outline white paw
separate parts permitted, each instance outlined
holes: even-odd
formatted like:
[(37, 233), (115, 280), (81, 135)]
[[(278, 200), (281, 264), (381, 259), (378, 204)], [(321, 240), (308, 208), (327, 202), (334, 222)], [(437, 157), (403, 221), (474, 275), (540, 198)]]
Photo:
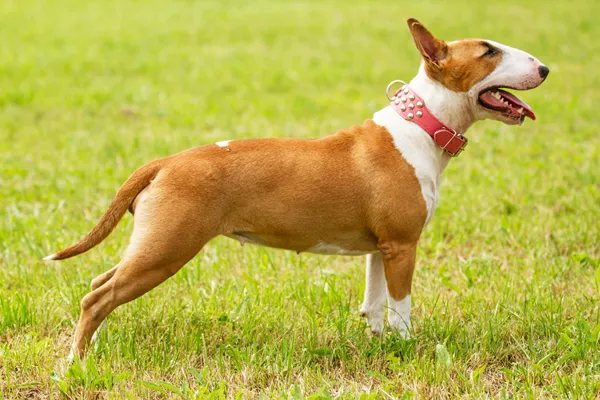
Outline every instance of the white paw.
[(389, 296), (388, 297), (388, 321), (391, 331), (399, 335), (404, 339), (410, 339), (411, 325), (410, 317), (411, 311), (411, 296), (407, 295), (404, 299), (398, 301)]
[(59, 361), (58, 368), (58, 369), (60, 376), (65, 376), (67, 372), (73, 364), (75, 355), (75, 354), (72, 348), (67, 357), (67, 358), (63, 359), (63, 363)]
[(410, 319), (406, 320), (400, 317), (399, 315), (390, 313), (388, 316), (388, 321), (391, 331), (400, 336), (401, 338), (406, 340), (411, 338), (411, 331), (412, 329)]
[(75, 350), (71, 349), (69, 354), (67, 358), (66, 357), (66, 362), (67, 366), (69, 366), (73, 363), (74, 357), (74, 351)]
[(381, 336), (383, 331), (384, 321), (384, 317), (383, 306), (377, 308), (381, 308), (381, 311), (369, 310), (364, 304), (360, 311), (361, 316), (367, 318), (368, 325), (370, 326), (372, 334), (377, 337)]

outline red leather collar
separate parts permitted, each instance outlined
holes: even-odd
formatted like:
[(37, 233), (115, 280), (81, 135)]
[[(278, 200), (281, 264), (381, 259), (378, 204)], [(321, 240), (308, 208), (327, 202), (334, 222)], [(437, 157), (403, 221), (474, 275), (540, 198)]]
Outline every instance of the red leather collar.
[[(386, 90), (386, 95), (391, 102), (391, 106), (406, 120), (416, 123), (433, 139), (435, 143), (447, 153), (453, 157), (458, 156), (468, 144), (468, 139), (454, 130), (447, 127), (442, 123), (432, 114), (428, 110), (423, 99), (416, 93), (403, 81), (396, 80), (390, 83)], [(401, 83), (404, 85), (390, 97), (389, 93), (390, 87), (397, 83)]]

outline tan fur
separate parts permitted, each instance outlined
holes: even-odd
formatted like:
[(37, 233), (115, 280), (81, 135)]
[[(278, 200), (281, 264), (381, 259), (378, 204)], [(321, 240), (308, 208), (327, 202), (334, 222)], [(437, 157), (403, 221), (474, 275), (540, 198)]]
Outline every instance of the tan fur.
[(128, 209), (132, 202), (141, 190), (149, 184), (160, 168), (160, 160), (158, 160), (147, 164), (140, 168), (124, 183), (111, 203), (108, 209), (96, 226), (83, 238), (78, 242), (54, 254), (52, 260), (60, 260), (72, 257), (87, 251), (94, 247), (102, 241), (111, 233)]
[(499, 52), (493, 55), (481, 57), (487, 52), (488, 48), (484, 41), (476, 39), (467, 39), (449, 44), (437, 38), (419, 22), (414, 19), (409, 19), (408, 24), (416, 46), (420, 52), (425, 63), (425, 71), (430, 78), (438, 81), (451, 90), (457, 92), (466, 92), (496, 69), (502, 58)]
[(134, 232), (125, 255), (119, 264), (92, 282), (92, 291), (81, 302), (82, 314), (75, 333), (74, 348), (80, 356), (102, 320), (115, 308), (144, 294), (174, 274), (210, 240), (219, 234), (264, 245), (303, 252), (323, 242), (353, 251), (372, 252), (382, 249), (390, 294), (397, 299), (403, 298), (410, 290), (416, 245), (426, 218), (427, 210), (413, 167), (408, 164), (394, 146), (391, 135), (382, 127), (368, 120), (364, 125), (341, 131), (334, 135), (318, 139), (256, 139), (233, 141), (226, 147), (207, 145), (150, 163), (140, 169), (123, 185), (98, 225), (80, 242), (58, 253), (59, 258), (67, 258), (88, 250), (108, 235), (129, 206), (134, 213)]
[[(496, 69), (502, 58), (500, 52), (490, 56), (483, 57), (481, 56), (487, 52), (488, 48), (481, 40), (473, 39), (468, 39), (448, 45), (448, 52), (446, 57), (441, 62), (441, 72), (437, 75), (436, 79), (449, 89), (458, 92), (465, 92), (489, 75)], [(431, 73), (426, 67), (429, 76), (433, 78)]]
[(380, 244), (379, 248), (381, 252), (383, 260), (386, 280), (388, 287), (389, 294), (396, 300), (401, 300), (411, 293), (412, 282), (412, 278), (414, 270), (416, 254), (416, 243), (397, 241), (388, 241)]

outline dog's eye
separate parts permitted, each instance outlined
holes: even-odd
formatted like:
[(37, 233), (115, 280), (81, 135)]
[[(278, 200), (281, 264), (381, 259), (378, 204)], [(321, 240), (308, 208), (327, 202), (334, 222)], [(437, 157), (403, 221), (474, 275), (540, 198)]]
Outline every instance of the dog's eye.
[(487, 57), (492, 56), (498, 53), (498, 50), (489, 44), (484, 42), (483, 44), (487, 47), (487, 51), (480, 57)]

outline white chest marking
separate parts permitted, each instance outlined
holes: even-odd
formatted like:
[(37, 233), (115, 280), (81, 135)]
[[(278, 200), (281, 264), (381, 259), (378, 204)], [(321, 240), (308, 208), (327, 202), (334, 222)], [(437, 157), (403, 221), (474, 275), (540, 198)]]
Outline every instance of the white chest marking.
[(218, 146), (221, 147), (227, 147), (228, 145), (231, 141), (232, 140), (227, 140), (225, 141), (221, 141), (214, 143)]
[(418, 125), (403, 119), (392, 107), (389, 106), (375, 113), (373, 119), (375, 123), (386, 128), (393, 137), (394, 144), (408, 163), (414, 167), (416, 176), (421, 186), (421, 191), (427, 206), (427, 218), (424, 227), (428, 224), (438, 204), (439, 198), (439, 189), (441, 182), (441, 175), (448, 162), (449, 158)]

